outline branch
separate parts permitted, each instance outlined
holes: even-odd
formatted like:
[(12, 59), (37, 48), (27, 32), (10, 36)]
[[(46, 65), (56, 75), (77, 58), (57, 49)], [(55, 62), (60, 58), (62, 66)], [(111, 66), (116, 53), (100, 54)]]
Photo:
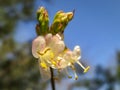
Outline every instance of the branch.
[(52, 90), (55, 90), (55, 86), (54, 75), (53, 69), (50, 67), (51, 77), (51, 84)]

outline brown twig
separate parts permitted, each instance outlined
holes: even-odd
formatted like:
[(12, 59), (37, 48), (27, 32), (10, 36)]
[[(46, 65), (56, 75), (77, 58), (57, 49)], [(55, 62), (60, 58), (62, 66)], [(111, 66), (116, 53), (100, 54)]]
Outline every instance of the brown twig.
[(55, 84), (54, 77), (54, 73), (52, 68), (50, 68), (51, 76), (51, 84), (52, 90), (55, 90)]

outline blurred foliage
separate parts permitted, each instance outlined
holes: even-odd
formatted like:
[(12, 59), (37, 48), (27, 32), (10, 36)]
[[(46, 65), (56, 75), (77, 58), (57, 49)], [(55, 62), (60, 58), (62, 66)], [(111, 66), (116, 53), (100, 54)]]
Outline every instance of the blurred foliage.
[(32, 13), (34, 8), (34, 4), (35, 0), (0, 0), (0, 37), (3, 37), (4, 35), (8, 35), (13, 32), (14, 29), (16, 25), (16, 22), (19, 20), (30, 20), (32, 17)]
[(117, 79), (120, 84), (120, 52), (118, 50), (117, 54), (118, 58), (117, 56)]
[[(13, 34), (18, 21), (31, 21), (35, 20), (35, 16), (33, 14), (35, 3), (36, 0), (0, 0), (0, 90), (44, 90), (47, 84), (41, 82), (41, 78), (40, 77), (38, 64), (37, 60), (34, 59), (31, 53), (31, 42), (24, 43), (22, 44), (15, 42)], [(44, 0), (46, 1), (48, 0)]]

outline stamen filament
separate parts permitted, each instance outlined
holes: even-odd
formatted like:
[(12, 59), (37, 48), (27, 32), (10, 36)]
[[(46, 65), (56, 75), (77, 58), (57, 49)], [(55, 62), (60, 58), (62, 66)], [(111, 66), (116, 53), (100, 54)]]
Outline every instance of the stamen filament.
[(72, 78), (73, 77), (69, 75), (67, 68), (65, 68), (65, 71), (68, 77), (68, 78)]
[(78, 60), (77, 62), (84, 70), (85, 68)]
[(75, 71), (74, 70), (75, 80), (79, 79), (78, 78), (78, 77)]
[(86, 68), (78, 61), (76, 62), (84, 69), (84, 73), (88, 72), (88, 71), (90, 68), (90, 66), (87, 66)]
[(76, 81), (78, 78), (75, 67), (73, 66), (75, 65), (71, 65), (72, 70), (74, 71), (75, 79)]

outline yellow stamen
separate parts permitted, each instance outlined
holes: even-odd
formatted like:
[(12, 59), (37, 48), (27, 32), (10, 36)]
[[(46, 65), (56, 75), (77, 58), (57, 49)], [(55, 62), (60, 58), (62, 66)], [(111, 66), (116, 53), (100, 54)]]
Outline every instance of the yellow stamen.
[(40, 66), (45, 69), (47, 69), (48, 68), (46, 64), (44, 63), (40, 63)]
[(88, 66), (84, 69), (84, 73), (88, 72), (88, 71), (90, 68), (90, 66)]
[(71, 64), (71, 67), (74, 72), (75, 78), (76, 81), (78, 78), (76, 71), (76, 70), (73, 64)]
[(72, 78), (73, 77), (69, 75), (67, 68), (65, 68), (65, 71), (68, 77), (68, 78)]
[(78, 78), (77, 74), (76, 73), (75, 71), (74, 75), (75, 73), (75, 80), (79, 79)]
[(55, 61), (51, 61), (53, 65), (56, 65), (56, 62)]
[(53, 59), (54, 55), (51, 51), (50, 54), (50, 58)]
[(90, 66), (86, 67), (86, 68), (78, 61), (76, 62), (84, 69), (84, 73), (88, 72), (88, 71), (90, 68)]

